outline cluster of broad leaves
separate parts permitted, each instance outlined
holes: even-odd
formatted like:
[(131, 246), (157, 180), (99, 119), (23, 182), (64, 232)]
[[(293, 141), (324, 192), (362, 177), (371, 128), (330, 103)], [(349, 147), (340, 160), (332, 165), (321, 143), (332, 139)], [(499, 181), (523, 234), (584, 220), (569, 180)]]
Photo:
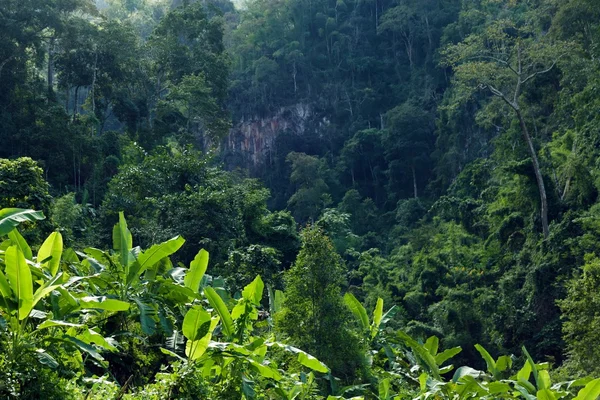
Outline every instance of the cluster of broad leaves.
[[(0, 234), (5, 239), (0, 246), (0, 321), (2, 344), (6, 350), (5, 358), (16, 364), (26, 354), (35, 354), (39, 362), (38, 369), (64, 367), (66, 357), (77, 360), (89, 376), (100, 367), (110, 370), (107, 354), (121, 352), (121, 345), (116, 337), (127, 337), (117, 330), (110, 331), (104, 322), (112, 318), (118, 321), (136, 320), (146, 338), (159, 333), (164, 340), (159, 349), (177, 368), (191, 367), (197, 380), (207, 383), (203, 393), (192, 393), (192, 398), (203, 395), (209, 398), (320, 399), (334, 391), (327, 399), (461, 399), (465, 398), (596, 399), (600, 394), (600, 379), (583, 379), (552, 384), (548, 364), (535, 363), (524, 348), (525, 360), (519, 369), (513, 369), (514, 359), (505, 355), (496, 360), (481, 346), (475, 345), (487, 364), (487, 372), (460, 366), (448, 380), (455, 367), (447, 362), (461, 351), (460, 346), (439, 352), (439, 340), (432, 336), (423, 344), (401, 331), (389, 329), (386, 325), (396, 311), (394, 307), (384, 313), (383, 300), (379, 298), (371, 319), (361, 303), (349, 292), (344, 297), (346, 305), (356, 317), (367, 352), (370, 380), (366, 383), (334, 390), (335, 379), (326, 365), (300, 349), (276, 340), (271, 330), (259, 328), (261, 319), (269, 321), (281, 307), (283, 292), (269, 290), (269, 312), (262, 310), (264, 284), (259, 275), (234, 298), (226, 291), (224, 280), (206, 275), (210, 255), (201, 249), (189, 266), (173, 265), (169, 257), (183, 245), (184, 239), (177, 237), (144, 250), (133, 246), (133, 238), (122, 213), (113, 231), (113, 250), (107, 251), (89, 247), (80, 252), (63, 248), (62, 235), (58, 231), (49, 235), (35, 255), (17, 228), (19, 224), (32, 222), (45, 218), (41, 212), (21, 209), (2, 209), (0, 213)], [(85, 398), (101, 383), (117, 389), (113, 393), (116, 399), (136, 390), (113, 380), (88, 376), (88, 382), (95, 382)], [(175, 398), (177, 382), (166, 371), (155, 375), (156, 382), (170, 387), (164, 396)]]

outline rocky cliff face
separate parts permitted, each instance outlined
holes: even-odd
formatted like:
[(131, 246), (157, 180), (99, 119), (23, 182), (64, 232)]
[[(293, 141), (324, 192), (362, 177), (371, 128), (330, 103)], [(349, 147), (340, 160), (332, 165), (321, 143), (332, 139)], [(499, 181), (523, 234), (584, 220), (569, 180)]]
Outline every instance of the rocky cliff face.
[(301, 135), (305, 132), (308, 120), (312, 114), (309, 105), (299, 104), (291, 107), (282, 108), (274, 116), (263, 118), (252, 118), (241, 121), (231, 129), (225, 145), (229, 161), (230, 166), (236, 166), (254, 169), (263, 164), (275, 149), (275, 141), (280, 134), (290, 134)]

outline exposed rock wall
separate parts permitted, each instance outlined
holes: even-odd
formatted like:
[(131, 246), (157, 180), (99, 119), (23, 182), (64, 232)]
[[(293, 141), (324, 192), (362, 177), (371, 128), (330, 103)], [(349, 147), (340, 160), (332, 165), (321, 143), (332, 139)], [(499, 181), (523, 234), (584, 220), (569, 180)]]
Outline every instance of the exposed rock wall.
[(254, 169), (264, 163), (275, 149), (275, 142), (278, 136), (282, 134), (289, 134), (302, 135), (306, 130), (308, 121), (311, 116), (311, 110), (309, 106), (304, 104), (297, 104), (297, 105), (280, 109), (275, 115), (264, 118), (257, 117), (243, 120), (237, 124), (231, 129), (227, 139), (226, 147), (226, 151), (237, 160), (236, 165), (252, 169)]

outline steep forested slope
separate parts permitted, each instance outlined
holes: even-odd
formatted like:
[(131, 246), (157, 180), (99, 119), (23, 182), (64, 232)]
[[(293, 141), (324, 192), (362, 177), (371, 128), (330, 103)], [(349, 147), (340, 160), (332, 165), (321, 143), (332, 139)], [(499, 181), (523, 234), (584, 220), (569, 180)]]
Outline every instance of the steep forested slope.
[[(499, 396), (550, 398), (573, 395), (587, 380), (551, 387), (546, 361), (554, 367), (552, 378), (576, 378), (600, 373), (597, 345), (598, 305), (600, 106), (600, 11), (595, 0), (250, 0), (233, 5), (230, 1), (110, 0), (4, 0), (0, 10), (0, 206), (45, 212), (0, 210), (0, 335), (3, 396), (36, 396), (27, 389), (39, 384), (49, 398), (67, 393), (134, 398), (316, 398), (332, 395), (372, 398)], [(449, 357), (458, 365), (471, 364), (447, 379)], [(514, 354), (493, 360), (484, 347), (494, 354)], [(302, 351), (317, 355), (325, 366)]]

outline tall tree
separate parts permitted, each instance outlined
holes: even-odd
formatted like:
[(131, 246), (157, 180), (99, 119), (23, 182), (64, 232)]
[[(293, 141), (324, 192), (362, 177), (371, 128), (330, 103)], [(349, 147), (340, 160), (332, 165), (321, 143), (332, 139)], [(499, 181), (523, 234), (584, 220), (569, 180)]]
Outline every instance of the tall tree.
[(302, 247), (293, 266), (285, 275), (286, 289), (282, 312), (277, 317), (276, 328), (290, 338), (292, 343), (309, 352), (327, 364), (337, 376), (343, 375), (347, 377), (355, 372), (358, 362), (356, 355), (359, 350), (355, 339), (348, 329), (349, 311), (344, 304), (341, 295), (341, 285), (343, 281), (343, 271), (342, 260), (335, 250), (331, 240), (317, 227), (308, 227), (301, 233)]
[(540, 214), (543, 232), (546, 238), (549, 233), (547, 192), (535, 144), (529, 130), (527, 120), (527, 104), (523, 96), (525, 89), (535, 84), (538, 78), (551, 72), (561, 58), (568, 54), (568, 47), (566, 43), (552, 39), (543, 28), (541, 17), (538, 13), (543, 13), (541, 9), (530, 9), (522, 3), (513, 2), (505, 5), (486, 16), (490, 21), (481, 30), (471, 34), (458, 44), (449, 46), (444, 50), (445, 64), (454, 68), (456, 85), (468, 98), (477, 90), (485, 90), (500, 100), (512, 111), (518, 122), (528, 152), (531, 158), (540, 198)]

